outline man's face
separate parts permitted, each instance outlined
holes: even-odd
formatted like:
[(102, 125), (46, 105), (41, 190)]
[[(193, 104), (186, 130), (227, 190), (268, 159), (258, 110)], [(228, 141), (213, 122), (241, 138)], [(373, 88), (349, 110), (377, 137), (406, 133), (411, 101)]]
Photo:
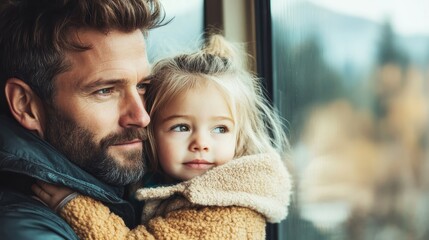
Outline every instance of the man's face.
[(112, 31), (107, 34), (89, 30), (80, 30), (78, 34), (79, 41), (86, 45), (90, 45), (92, 49), (81, 52), (68, 52), (65, 59), (71, 63), (71, 69), (57, 76), (55, 80), (55, 92), (53, 106), (47, 106), (47, 117), (45, 129), (45, 138), (55, 147), (62, 152), (72, 161), (96, 177), (105, 182), (116, 185), (123, 185), (136, 181), (142, 176), (144, 165), (142, 158), (142, 141), (145, 137), (144, 127), (146, 127), (150, 120), (143, 104), (143, 95), (145, 90), (142, 83), (149, 74), (149, 67), (143, 35), (139, 30), (129, 33)]

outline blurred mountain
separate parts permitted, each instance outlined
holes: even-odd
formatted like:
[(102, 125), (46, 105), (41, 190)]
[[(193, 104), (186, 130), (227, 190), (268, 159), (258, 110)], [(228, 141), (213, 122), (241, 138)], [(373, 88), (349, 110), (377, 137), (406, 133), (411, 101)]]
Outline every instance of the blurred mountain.
[[(285, 44), (292, 48), (297, 47), (309, 39), (316, 39), (322, 51), (324, 59), (335, 69), (346, 76), (354, 76), (359, 79), (361, 73), (367, 73), (377, 62), (377, 50), (379, 46), (381, 38), (382, 24), (377, 23), (370, 20), (333, 11), (314, 4), (309, 2), (301, 1), (288, 8), (286, 12), (274, 12), (279, 9), (273, 9), (273, 26), (276, 28), (283, 28), (286, 39)], [(395, 33), (395, 39), (396, 47), (400, 49), (408, 56), (411, 63), (420, 65), (428, 63), (429, 53), (429, 36), (421, 35), (406, 36)], [(274, 34), (276, 34), (276, 29), (273, 30)]]

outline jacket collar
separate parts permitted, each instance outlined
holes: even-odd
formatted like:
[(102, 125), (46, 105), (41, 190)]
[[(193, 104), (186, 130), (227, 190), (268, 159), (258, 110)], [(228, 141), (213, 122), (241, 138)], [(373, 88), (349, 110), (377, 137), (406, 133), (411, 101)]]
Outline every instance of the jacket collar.
[(0, 132), (0, 170), (14, 172), (23, 174), (51, 183), (64, 185), (91, 197), (107, 202), (114, 203), (125, 203), (125, 201), (119, 197), (123, 195), (123, 188), (112, 186), (104, 183), (97, 179), (74, 164), (66, 158), (47, 142), (25, 129), (13, 119), (7, 116), (1, 115), (0, 120), (1, 131)]

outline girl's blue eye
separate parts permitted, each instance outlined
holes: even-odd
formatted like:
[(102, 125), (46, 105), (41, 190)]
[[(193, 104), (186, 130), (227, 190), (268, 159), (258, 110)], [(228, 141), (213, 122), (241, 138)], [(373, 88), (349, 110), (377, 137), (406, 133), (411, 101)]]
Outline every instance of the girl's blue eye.
[(180, 125), (176, 125), (171, 128), (172, 131), (179, 132), (183, 132), (190, 131), (190, 130), (189, 126), (188, 126), (184, 124), (178, 124)]
[(213, 130), (214, 133), (226, 133), (228, 132), (228, 128), (224, 126), (218, 126), (220, 127), (215, 127)]

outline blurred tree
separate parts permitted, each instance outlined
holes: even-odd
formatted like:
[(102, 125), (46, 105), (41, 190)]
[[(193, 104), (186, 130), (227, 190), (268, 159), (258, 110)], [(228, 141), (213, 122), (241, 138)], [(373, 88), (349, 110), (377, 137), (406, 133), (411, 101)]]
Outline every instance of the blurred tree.
[(281, 64), (277, 63), (276, 66), (282, 66), (282, 68), (274, 71), (277, 75), (277, 87), (275, 91), (277, 95), (277, 100), (280, 111), (286, 119), (288, 119), (294, 127), (291, 131), (291, 143), (298, 139), (298, 135), (302, 126), (301, 124), (305, 118), (306, 111), (315, 104), (319, 104), (337, 98), (341, 96), (344, 88), (340, 76), (325, 62), (321, 48), (318, 42), (318, 38), (313, 36), (294, 47), (290, 47), (286, 45), (285, 41), (281, 42), (283, 46), (275, 48), (280, 50), (274, 58), (278, 58)]
[(386, 20), (380, 29), (380, 40), (378, 46), (378, 53), (377, 57), (378, 63), (378, 75), (375, 83), (374, 108), (374, 114), (377, 119), (381, 119), (385, 117), (390, 99), (400, 91), (405, 83), (405, 78), (402, 76), (404, 72), (408, 67), (410, 62), (409, 58), (405, 52), (398, 46), (396, 36), (389, 20)]
[(381, 33), (378, 51), (378, 61), (379, 65), (392, 64), (396, 64), (402, 67), (406, 67), (409, 63), (409, 59), (405, 52), (399, 48), (396, 42), (396, 37), (392, 27), (390, 21), (385, 21), (381, 28), (380, 34)]

